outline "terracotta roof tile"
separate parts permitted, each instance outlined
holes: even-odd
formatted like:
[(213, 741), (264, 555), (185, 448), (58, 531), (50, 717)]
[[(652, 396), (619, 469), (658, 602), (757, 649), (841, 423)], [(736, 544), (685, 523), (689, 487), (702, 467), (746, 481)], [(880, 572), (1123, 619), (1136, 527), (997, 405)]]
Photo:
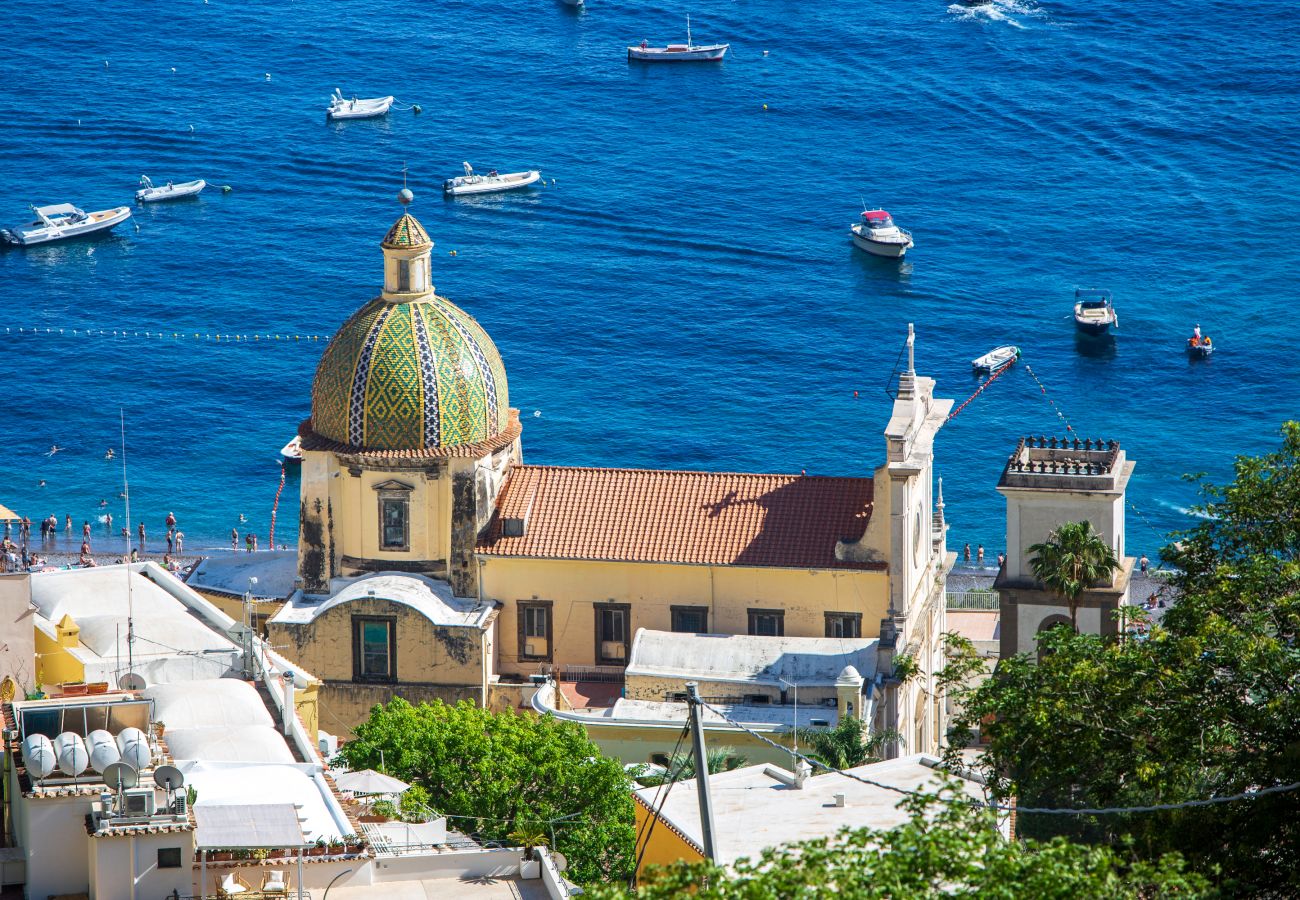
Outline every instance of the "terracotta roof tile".
[[(859, 540), (867, 527), (873, 507), (873, 481), (867, 478), (536, 466), (514, 466), (498, 498), (496, 512), (477, 549), (484, 555), (771, 567), (883, 569), (883, 564), (836, 560), (835, 549), (840, 539)], [(522, 536), (507, 536), (506, 519), (527, 521)]]

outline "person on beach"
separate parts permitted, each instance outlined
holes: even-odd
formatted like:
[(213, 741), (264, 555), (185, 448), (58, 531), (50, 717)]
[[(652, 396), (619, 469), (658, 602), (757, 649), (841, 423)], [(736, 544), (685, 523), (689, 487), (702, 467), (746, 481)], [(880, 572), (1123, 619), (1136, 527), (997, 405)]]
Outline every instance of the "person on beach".
[(984, 559), (985, 553), (984, 548), (982, 544), (979, 544), (977, 550), (977, 562), (978, 566), (983, 567), (984, 563)]
[(81, 547), (81, 556), (83, 560), (90, 554), (91, 548), (88, 540), (83, 540)]
[(250, 532), (252, 539), (252, 549), (255, 553), (258, 549), (258, 537), (255, 532)]
[(253, 543), (254, 537), (251, 531), (245, 534), (246, 552), (251, 553), (253, 550)]
[(83, 527), (82, 531), (83, 537), (83, 541), (88, 542), (90, 538), (91, 534), (91, 527), (88, 521), (83, 521)]
[(1006, 558), (1004, 553), (999, 553), (997, 559), (998, 568), (1000, 569), (1003, 567)]
[(1147, 574), (1149, 565), (1149, 560), (1145, 553), (1140, 558), (1139, 562), (1140, 566), (1140, 570), (1142, 574)]
[(182, 553), (184, 534), (180, 531), (176, 531), (175, 536), (175, 551), (177, 555), (181, 555)]
[(143, 551), (146, 541), (146, 530), (144, 522), (141, 520), (138, 525), (137, 531), (140, 547)]
[(165, 520), (165, 525), (168, 530), (175, 529), (177, 522), (173, 512), (169, 512)]
[(171, 528), (166, 532), (167, 556), (174, 552), (175, 534), (175, 529)]
[(111, 533), (112, 526), (113, 522), (113, 518), (111, 513), (105, 515), (105, 520), (106, 529)]
[(121, 537), (129, 539), (129, 532), (126, 526), (123, 526), (120, 531)]
[(133, 563), (139, 561), (139, 553), (136, 548), (132, 548), (130, 554), (130, 561)]
[(966, 543), (964, 547), (963, 554), (963, 560), (966, 565), (969, 565), (971, 558), (971, 547), (969, 543)]
[(73, 521), (71, 515), (67, 514), (65, 517), (65, 531), (70, 534), (71, 534), (73, 526)]
[(230, 535), (231, 545), (231, 549), (237, 551), (239, 536), (237, 529), (232, 527)]

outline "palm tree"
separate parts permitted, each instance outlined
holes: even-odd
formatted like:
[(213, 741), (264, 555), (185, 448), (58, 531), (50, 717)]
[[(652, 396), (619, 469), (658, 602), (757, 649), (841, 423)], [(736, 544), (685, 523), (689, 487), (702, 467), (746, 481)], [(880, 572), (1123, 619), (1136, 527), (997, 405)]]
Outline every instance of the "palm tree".
[[(665, 773), (661, 775), (653, 775), (633, 776), (637, 782), (644, 786), (654, 786), (668, 781), (679, 780), (686, 780), (696, 777), (696, 768), (693, 753), (686, 751), (672, 754), (667, 764)], [(715, 774), (743, 767), (748, 763), (747, 757), (737, 754), (733, 747), (715, 747), (706, 749), (706, 762), (709, 774)]]
[(1063, 524), (1050, 533), (1047, 541), (1031, 545), (1028, 549), (1034, 555), (1029, 560), (1031, 569), (1036, 578), (1049, 590), (1067, 603), (1073, 628), (1077, 632), (1077, 615), (1079, 598), (1084, 590), (1092, 584), (1103, 581), (1109, 583), (1114, 572), (1120, 565), (1113, 551), (1087, 521)]
[(799, 738), (808, 748), (807, 755), (829, 767), (836, 769), (845, 769), (879, 761), (885, 744), (898, 738), (897, 732), (889, 730), (873, 735), (869, 738), (865, 737), (865, 724), (861, 719), (851, 716), (845, 716), (832, 729), (799, 729)]

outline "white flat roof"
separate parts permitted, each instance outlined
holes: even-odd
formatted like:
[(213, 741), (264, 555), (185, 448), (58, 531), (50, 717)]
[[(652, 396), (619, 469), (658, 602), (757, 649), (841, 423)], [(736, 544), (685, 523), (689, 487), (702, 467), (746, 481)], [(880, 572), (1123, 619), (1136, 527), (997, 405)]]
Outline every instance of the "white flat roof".
[[(630, 720), (685, 722), (688, 717), (688, 704), (663, 701), (650, 701), (621, 698), (609, 709), (608, 718)], [(795, 719), (795, 711), (793, 705), (753, 705), (731, 704), (717, 707), (731, 719), (748, 725), (793, 726)], [(823, 720), (830, 726), (834, 726), (838, 718), (838, 709), (817, 705), (800, 705), (798, 709), (798, 727), (811, 727), (814, 719)], [(704, 721), (709, 724), (723, 724), (726, 719), (711, 710), (704, 709)]]
[(641, 629), (635, 635), (626, 672), (626, 677), (643, 676), (679, 678), (691, 680), (773, 685), (779, 687), (781, 679), (799, 685), (833, 686), (842, 670), (851, 664), (867, 682), (875, 677), (878, 639), (850, 639), (678, 633)]
[(309, 841), (344, 836), (352, 831), (341, 807), (327, 801), (329, 787), (311, 764), (276, 764), (225, 762), (178, 761), (177, 765), (184, 774), (186, 783), (196, 788), (197, 796), (195, 807), (196, 815), (207, 805), (243, 806), (265, 804), (285, 804), (296, 808), (298, 818)]
[[(801, 791), (787, 786), (763, 772), (775, 766), (755, 765), (710, 776), (710, 793), (713, 802), (718, 861), (726, 866), (745, 856), (754, 860), (763, 849), (814, 838), (834, 835), (843, 827), (886, 829), (902, 824), (909, 816), (898, 807), (902, 794), (883, 788), (869, 786), (831, 772), (807, 778)], [(943, 775), (925, 762), (937, 763), (937, 759), (916, 754), (847, 770), (883, 784), (911, 791), (936, 789)], [(701, 848), (703, 842), (695, 780), (677, 782), (673, 791), (662, 798), (662, 817)], [(962, 780), (961, 784), (969, 796), (983, 801), (985, 794), (979, 783)], [(659, 788), (644, 788), (635, 792), (644, 804), (653, 807)], [(836, 807), (834, 794), (845, 794), (845, 806)]]
[(482, 628), (494, 606), (489, 603), (480, 603), (472, 599), (455, 597), (448, 582), (416, 574), (394, 573), (379, 573), (352, 580), (324, 601), (296, 594), (271, 619), (276, 623), (308, 624), (326, 611), (342, 604), (366, 598), (373, 592), (375, 598), (400, 603), (411, 607), (436, 625)]
[(241, 595), (250, 590), (249, 578), (256, 577), (259, 582), (251, 587), (253, 598), (285, 600), (294, 590), (297, 573), (297, 550), (250, 553), (238, 551), (218, 552), (200, 561), (186, 581), (191, 587), (217, 591), (228, 594)]

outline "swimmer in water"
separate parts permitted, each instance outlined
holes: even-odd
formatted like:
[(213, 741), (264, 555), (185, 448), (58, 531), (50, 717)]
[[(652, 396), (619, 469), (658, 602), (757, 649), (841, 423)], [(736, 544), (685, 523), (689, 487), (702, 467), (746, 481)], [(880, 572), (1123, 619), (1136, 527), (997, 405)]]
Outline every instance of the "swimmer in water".
[(46, 454), (49, 457), (51, 457), (64, 449), (55, 443)]
[(244, 514), (240, 514), (239, 517), (239, 523), (243, 523), (247, 522), (247, 518)]
[(42, 480), (39, 480), (38, 486), (42, 488), (46, 487), (46, 482), (44, 479), (40, 479)]
[(115, 456), (113, 448), (108, 448), (103, 459), (108, 460), (112, 460)]
[(105, 499), (101, 499), (99, 502), (99, 508), (104, 508), (108, 506), (108, 501)]

